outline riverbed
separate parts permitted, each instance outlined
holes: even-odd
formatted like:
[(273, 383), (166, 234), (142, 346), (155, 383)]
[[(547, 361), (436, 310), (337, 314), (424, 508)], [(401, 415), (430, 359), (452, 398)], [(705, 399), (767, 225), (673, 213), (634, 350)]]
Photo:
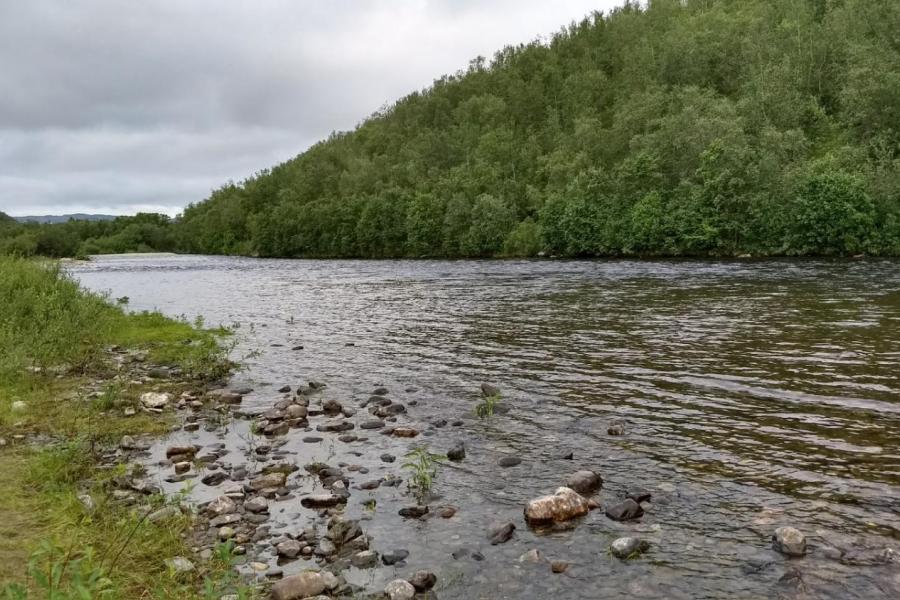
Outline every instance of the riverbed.
[[(243, 365), (229, 385), (254, 389), (243, 399), (241, 410), (268, 409), (283, 396), (276, 390), (317, 380), (328, 385), (321, 394), (359, 410), (352, 422), (372, 418), (360, 405), (379, 386), (409, 410), (402, 420), (423, 432), (413, 441), (370, 433), (366, 441), (343, 443), (327, 432), (320, 443), (303, 442), (308, 433), (291, 431), (281, 451), (299, 466), (315, 461), (354, 464), (353, 483), (391, 475), (405, 476), (402, 454), (417, 445), (442, 453), (458, 441), (466, 443), (467, 459), (440, 468), (431, 505), (457, 507), (454, 518), (403, 519), (396, 510), (414, 503), (403, 486), (351, 491), (346, 514), (361, 519), (379, 554), (403, 548), (411, 553), (404, 565), (349, 571), (346, 578), (374, 590), (423, 568), (437, 574), (439, 598), (760, 598), (765, 597), (900, 598), (900, 570), (892, 552), (900, 539), (900, 263), (893, 261), (310, 261), (191, 256), (117, 256), (66, 266), (86, 287), (129, 299), (127, 306), (235, 328), (233, 357)], [(640, 485), (653, 494), (642, 519), (620, 524), (597, 510), (567, 528), (548, 532), (529, 529), (522, 517), (524, 502), (561, 486), (567, 475), (581, 469), (597, 470), (605, 482), (596, 499), (604, 506), (621, 499), (626, 489)], [(254, 457), (249, 421), (236, 420), (214, 431), (178, 431), (152, 449), (154, 460), (172, 443), (225, 444), (226, 460), (242, 464)], [(300, 531), (316, 521), (315, 511), (301, 508), (298, 497), (271, 507), (272, 531)], [(810, 550), (804, 558), (788, 558), (771, 550), (771, 532), (785, 524), (805, 532)], [(509, 412), (481, 420), (474, 415), (482, 381), (498, 386)], [(622, 535), (638, 535), (652, 544), (642, 558), (623, 561), (608, 555), (609, 542)], [(279, 565), (262, 545), (247, 554), (291, 574), (315, 565), (303, 559)], [(497, 521), (517, 524), (512, 540), (494, 547), (487, 541), (485, 530)], [(564, 574), (552, 574), (547, 564), (519, 560), (530, 549), (571, 564)], [(222, 491), (199, 483), (190, 492), (201, 503)], [(626, 435), (609, 436), (608, 424), (623, 418)], [(155, 475), (168, 492), (184, 486), (165, 482), (166, 470)], [(523, 461), (506, 469), (497, 463), (510, 455)], [(379, 459), (386, 452), (400, 457), (392, 464)]]

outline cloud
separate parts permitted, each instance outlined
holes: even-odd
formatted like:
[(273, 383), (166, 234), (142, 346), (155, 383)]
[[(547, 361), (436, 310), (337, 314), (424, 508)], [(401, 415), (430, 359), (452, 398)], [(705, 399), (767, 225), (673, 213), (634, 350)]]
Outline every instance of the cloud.
[(473, 56), (489, 56), (506, 44), (525, 42), (550, 33), (596, 9), (608, 8), (613, 2), (576, 0), (544, 1), (404, 0), (327, 2), (275, 0), (260, 1), (158, 0), (125, 3), (114, 0), (0, 2), (0, 134), (0, 210), (14, 215), (55, 212), (111, 212), (123, 215), (147, 208), (174, 214), (188, 203), (204, 199), (212, 188), (290, 158), (333, 131), (349, 129), (382, 106), (431, 83), (436, 77), (465, 68)]

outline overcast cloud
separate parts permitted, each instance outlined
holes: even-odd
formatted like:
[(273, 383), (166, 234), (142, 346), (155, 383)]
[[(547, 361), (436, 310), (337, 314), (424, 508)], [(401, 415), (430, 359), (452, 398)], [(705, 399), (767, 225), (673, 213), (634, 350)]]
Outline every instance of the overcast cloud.
[(139, 211), (160, 211), (173, 215), (229, 179), (240, 180), (260, 169), (288, 159), (335, 130), (350, 129), (381, 106), (430, 83), (440, 75), (462, 69), (478, 54), (489, 57), (502, 46), (547, 36), (593, 10), (606, 10), (617, 2), (609, 0), (470, 0), (296, 1), (181, 0), (126, 2), (118, 0), (0, 0), (0, 210), (12, 215), (87, 212), (129, 214)]

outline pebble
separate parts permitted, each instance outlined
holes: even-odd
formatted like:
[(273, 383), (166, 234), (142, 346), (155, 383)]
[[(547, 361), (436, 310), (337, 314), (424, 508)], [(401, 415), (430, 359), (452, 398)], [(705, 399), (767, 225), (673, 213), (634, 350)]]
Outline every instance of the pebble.
[(448, 450), (446, 454), (448, 459), (452, 461), (457, 462), (461, 461), (465, 458), (466, 454), (465, 445), (462, 441), (458, 441)]
[(382, 554), (381, 559), (384, 565), (389, 566), (402, 562), (409, 556), (409, 552), (404, 549), (398, 549), (393, 551)]
[(610, 551), (614, 557), (622, 559), (627, 559), (636, 557), (644, 553), (650, 548), (650, 544), (644, 540), (634, 537), (622, 537), (613, 541), (610, 547)]
[(569, 562), (559, 560), (551, 561), (551, 572), (558, 574), (563, 573), (567, 570), (569, 566)]
[(411, 600), (414, 598), (416, 591), (413, 585), (407, 581), (399, 579), (387, 583), (384, 591), (390, 600)]
[(774, 549), (788, 556), (798, 557), (806, 554), (806, 540), (804, 535), (798, 530), (792, 527), (780, 527), (774, 531), (772, 539)]
[(508, 456), (500, 459), (498, 463), (500, 467), (507, 468), (519, 465), (522, 461), (522, 459), (517, 457)]
[(496, 524), (490, 527), (488, 534), (488, 538), (491, 544), (494, 545), (505, 543), (511, 538), (516, 528), (515, 524), (511, 522), (500, 524)]
[(585, 495), (593, 493), (601, 488), (603, 481), (599, 474), (590, 470), (581, 470), (569, 476), (566, 481), (565, 486), (574, 490), (580, 494)]
[(435, 586), (437, 579), (436, 574), (423, 570), (422, 571), (418, 571), (407, 581), (414, 587), (417, 592), (423, 593), (431, 589)]

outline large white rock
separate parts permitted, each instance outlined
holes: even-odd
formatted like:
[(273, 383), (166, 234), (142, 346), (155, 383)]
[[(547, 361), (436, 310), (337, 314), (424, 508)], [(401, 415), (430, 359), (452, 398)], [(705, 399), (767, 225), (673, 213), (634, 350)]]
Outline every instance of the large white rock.
[(299, 574), (286, 577), (274, 584), (271, 590), (271, 595), (274, 600), (294, 600), (313, 597), (319, 595), (327, 588), (324, 580), (320, 573), (311, 571), (307, 571)]
[(146, 392), (140, 396), (141, 405), (149, 409), (161, 409), (168, 405), (171, 399), (170, 393)]
[(792, 527), (780, 527), (774, 532), (773, 539), (773, 545), (774, 549), (789, 556), (803, 556), (806, 552), (806, 540), (804, 535), (798, 530)]
[(406, 580), (398, 579), (390, 582), (386, 585), (384, 592), (391, 600), (412, 600), (414, 597), (416, 592), (414, 586)]

